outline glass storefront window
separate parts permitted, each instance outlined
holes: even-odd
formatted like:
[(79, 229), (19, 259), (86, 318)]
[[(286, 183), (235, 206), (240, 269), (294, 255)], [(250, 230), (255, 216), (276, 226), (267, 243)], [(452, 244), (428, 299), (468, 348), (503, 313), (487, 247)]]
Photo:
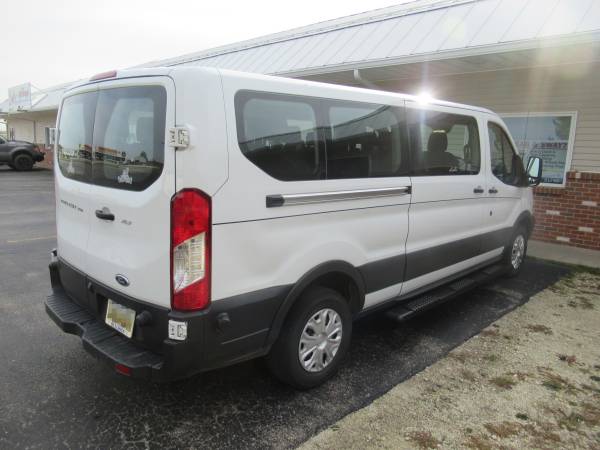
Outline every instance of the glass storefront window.
[(530, 156), (539, 156), (543, 161), (543, 170), (542, 183), (548, 186), (565, 186), (566, 173), (569, 169), (574, 142), (576, 118), (576, 113), (568, 113), (546, 113), (512, 114), (503, 115), (504, 120), (511, 133), (520, 154), (525, 164)]

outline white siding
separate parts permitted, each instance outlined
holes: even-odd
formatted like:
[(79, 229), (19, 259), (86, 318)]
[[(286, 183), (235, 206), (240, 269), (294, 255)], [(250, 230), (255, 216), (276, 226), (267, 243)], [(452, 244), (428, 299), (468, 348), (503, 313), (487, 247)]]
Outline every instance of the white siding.
[(425, 90), (431, 92), (437, 98), (485, 107), (499, 113), (556, 112), (577, 111), (576, 134), (571, 169), (589, 172), (600, 172), (600, 84), (597, 77), (600, 70), (600, 64), (593, 65), (583, 64), (550, 67), (524, 70), (498, 71), (440, 77), (435, 77), (426, 82), (418, 80), (402, 81), (380, 85), (387, 89), (414, 94)]
[(18, 140), (22, 140), (39, 144), (44, 144), (45, 140), (45, 127), (55, 127), (56, 121), (57, 111), (46, 111), (19, 117), (19, 115), (11, 116), (7, 119), (8, 129), (14, 129), (14, 138)]

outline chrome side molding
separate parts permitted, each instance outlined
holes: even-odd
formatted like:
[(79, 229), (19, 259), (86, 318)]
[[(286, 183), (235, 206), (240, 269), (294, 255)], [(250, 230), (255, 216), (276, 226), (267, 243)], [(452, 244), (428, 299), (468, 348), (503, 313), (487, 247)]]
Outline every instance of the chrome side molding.
[(407, 195), (411, 193), (411, 186), (404, 186), (402, 187), (380, 188), (340, 191), (296, 194), (274, 194), (266, 196), (266, 208), (276, 207), (339, 201), (355, 200), (372, 198)]

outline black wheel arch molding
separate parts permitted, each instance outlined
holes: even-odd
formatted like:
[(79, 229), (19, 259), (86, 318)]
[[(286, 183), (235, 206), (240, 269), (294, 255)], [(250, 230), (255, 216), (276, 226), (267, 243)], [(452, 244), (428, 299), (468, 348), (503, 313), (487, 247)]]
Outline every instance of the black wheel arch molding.
[(334, 260), (321, 263), (304, 274), (297, 282), (292, 285), (291, 289), (281, 304), (273, 320), (266, 343), (267, 348), (271, 347), (278, 337), (289, 312), (305, 290), (313, 284), (318, 284), (339, 291), (341, 287), (334, 285), (342, 280), (351, 282), (347, 288), (351, 291), (341, 293), (349, 302), (352, 313), (355, 316), (363, 309), (366, 292), (365, 282), (358, 268), (347, 262), (342, 260)]
[(515, 229), (520, 225), (524, 225), (527, 231), (527, 238), (529, 238), (533, 232), (535, 225), (535, 218), (531, 211), (527, 210), (526, 211), (522, 211), (516, 220), (512, 228)]

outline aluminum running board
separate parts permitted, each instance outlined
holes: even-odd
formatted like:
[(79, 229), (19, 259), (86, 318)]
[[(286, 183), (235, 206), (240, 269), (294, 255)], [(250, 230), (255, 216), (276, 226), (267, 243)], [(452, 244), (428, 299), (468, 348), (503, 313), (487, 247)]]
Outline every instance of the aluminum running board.
[(467, 292), (475, 287), (491, 280), (502, 274), (505, 270), (503, 266), (499, 264), (494, 264), (447, 283), (415, 297), (404, 301), (400, 300), (400, 304), (391, 308), (385, 312), (386, 317), (398, 322), (405, 320), (454, 298)]

